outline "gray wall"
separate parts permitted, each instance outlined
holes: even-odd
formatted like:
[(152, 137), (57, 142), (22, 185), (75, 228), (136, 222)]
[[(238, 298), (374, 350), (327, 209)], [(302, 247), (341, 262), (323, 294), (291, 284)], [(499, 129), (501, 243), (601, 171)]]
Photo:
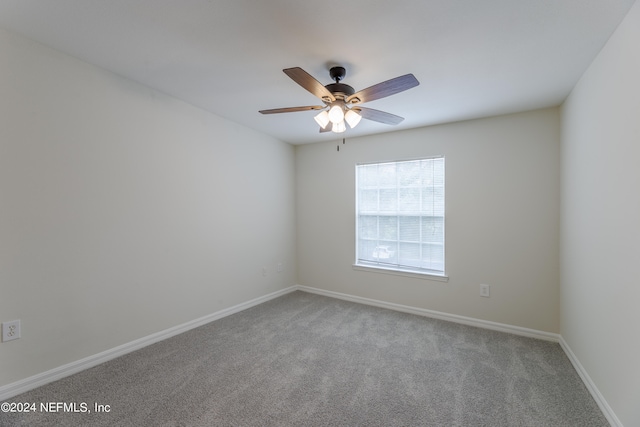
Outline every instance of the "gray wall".
[[(294, 149), (289, 145), (227, 121), (179, 101), (2, 30), (0, 44), (0, 321), (22, 319), (22, 339), (0, 344), (0, 385), (17, 381), (295, 284)], [(278, 262), (284, 264), (282, 273), (275, 270)]]
[[(298, 237), (298, 282), (302, 285), (400, 304), (555, 333), (559, 332), (559, 175), (560, 125), (557, 108), (350, 139), (337, 153), (335, 143), (296, 146), (296, 162)], [(355, 163), (407, 159), (444, 154), (446, 163), (446, 269), (450, 281), (446, 282), (353, 270), (355, 255)], [(479, 298), (480, 283), (491, 284), (491, 298)]]
[(638, 278), (638, 265), (640, 261), (640, 122), (640, 3), (636, 3), (584, 75), (564, 104), (562, 109), (563, 127), (562, 147), (561, 334), (624, 426), (640, 426), (640, 342), (638, 331), (640, 324), (640, 282)]

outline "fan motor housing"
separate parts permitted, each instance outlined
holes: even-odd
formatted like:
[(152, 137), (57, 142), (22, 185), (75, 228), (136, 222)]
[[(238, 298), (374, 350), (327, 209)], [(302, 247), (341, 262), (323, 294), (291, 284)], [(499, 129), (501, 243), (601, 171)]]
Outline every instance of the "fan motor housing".
[(355, 93), (355, 90), (350, 86), (346, 84), (340, 83), (332, 83), (325, 86), (325, 88), (331, 92), (336, 98), (340, 98), (345, 99)]
[(346, 75), (346, 68), (339, 66), (335, 66), (329, 69), (330, 78), (336, 82), (332, 83), (325, 86), (326, 89), (333, 94), (336, 99), (340, 99), (344, 100), (355, 93), (355, 90), (350, 86), (339, 82), (344, 79)]

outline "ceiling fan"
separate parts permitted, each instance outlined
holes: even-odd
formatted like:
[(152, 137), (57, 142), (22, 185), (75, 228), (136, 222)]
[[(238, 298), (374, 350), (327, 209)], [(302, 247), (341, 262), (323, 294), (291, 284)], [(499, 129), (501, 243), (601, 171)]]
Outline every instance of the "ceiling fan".
[(340, 133), (346, 130), (345, 122), (353, 129), (362, 118), (385, 124), (396, 125), (402, 122), (405, 118), (389, 113), (360, 106), (360, 104), (390, 96), (417, 86), (419, 82), (411, 73), (385, 81), (356, 92), (352, 87), (341, 82), (346, 74), (345, 67), (335, 66), (329, 70), (330, 78), (336, 82), (325, 86), (301, 68), (297, 67), (284, 69), (283, 72), (305, 89), (323, 101), (324, 105), (320, 105), (280, 108), (258, 111), (263, 114), (271, 114), (315, 110), (322, 110), (314, 118), (320, 126), (320, 132), (332, 131), (336, 133)]

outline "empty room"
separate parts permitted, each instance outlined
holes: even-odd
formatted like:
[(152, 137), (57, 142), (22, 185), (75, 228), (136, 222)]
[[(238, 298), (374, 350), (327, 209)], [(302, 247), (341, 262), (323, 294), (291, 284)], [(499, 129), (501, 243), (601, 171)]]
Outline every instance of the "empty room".
[(640, 283), (635, 275), (640, 256), (640, 3), (636, 0), (421, 0), (316, 2), (285, 0), (0, 0), (0, 426), (132, 426), (640, 426)]

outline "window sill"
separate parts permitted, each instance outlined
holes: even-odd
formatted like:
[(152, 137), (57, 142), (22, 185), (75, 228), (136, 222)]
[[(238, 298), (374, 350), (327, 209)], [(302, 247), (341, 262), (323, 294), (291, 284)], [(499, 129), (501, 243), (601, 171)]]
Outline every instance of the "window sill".
[(417, 278), (425, 280), (431, 280), (444, 282), (448, 282), (449, 278), (445, 275), (439, 275), (414, 271), (393, 269), (380, 267), (360, 265), (358, 264), (353, 264), (353, 270), (373, 272), (401, 276)]

